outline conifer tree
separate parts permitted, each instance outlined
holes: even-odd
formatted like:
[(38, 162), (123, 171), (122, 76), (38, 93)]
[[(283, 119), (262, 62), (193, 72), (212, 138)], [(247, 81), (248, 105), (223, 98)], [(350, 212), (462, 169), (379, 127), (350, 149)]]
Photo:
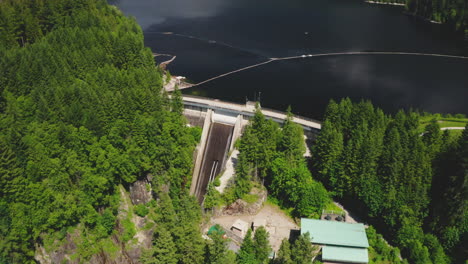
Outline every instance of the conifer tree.
[(269, 243), (269, 235), (265, 228), (262, 226), (256, 230), (254, 235), (253, 242), (256, 260), (257, 260), (257, 263), (267, 263), (269, 255), (271, 251), (271, 247)]
[(287, 113), (287, 118), (282, 128), (278, 149), (289, 159), (298, 160), (302, 159), (305, 152), (305, 146), (303, 129), (300, 125), (293, 123), (293, 116), (291, 112), (291, 108), (288, 106)]
[(274, 263), (277, 264), (293, 264), (291, 253), (291, 246), (289, 240), (285, 238), (286, 239), (283, 239), (280, 247), (278, 251), (277, 256)]
[(168, 194), (165, 192), (161, 191), (160, 194), (160, 200), (158, 204), (157, 212), (157, 222), (163, 225), (166, 229), (171, 229), (176, 226), (176, 215), (172, 201)]
[(183, 105), (182, 94), (178, 88), (177, 85), (171, 97), (171, 108), (172, 112), (176, 113), (180, 116), (182, 116), (184, 107)]
[(317, 168), (319, 177), (329, 186), (333, 188), (337, 195), (341, 195), (344, 187), (339, 184), (342, 165), (342, 157), (344, 145), (342, 133), (336, 129), (332, 123), (327, 118), (322, 125), (321, 131), (313, 147), (314, 159), (315, 168)]
[(215, 231), (211, 234), (210, 235), (211, 241), (208, 241), (206, 246), (205, 261), (206, 264), (224, 264), (229, 258), (227, 246), (227, 242), (226, 240), (221, 233)]
[(300, 263), (307, 264), (312, 263), (312, 259), (314, 255), (314, 250), (317, 250), (312, 246), (311, 242), (311, 238), (309, 233), (305, 233), (305, 234), (300, 235), (294, 242), (291, 249), (291, 256), (294, 263)]
[(239, 264), (253, 264), (257, 263), (255, 253), (255, 248), (254, 243), (252, 239), (252, 231), (253, 230), (249, 229), (243, 240), (242, 244), (238, 253), (237, 252), (237, 257), (236, 262)]
[(251, 189), (251, 166), (249, 162), (247, 161), (246, 154), (242, 153), (241, 152), (238, 156), (238, 161), (235, 169), (236, 173), (235, 182), (236, 187), (235, 190), (235, 194), (236, 198), (242, 198), (244, 194), (247, 194)]
[(176, 254), (176, 247), (174, 243), (173, 239), (169, 231), (162, 226), (158, 226), (154, 234), (154, 238), (153, 247), (149, 250), (144, 253), (140, 259), (143, 264), (174, 264), (178, 263), (178, 258)]

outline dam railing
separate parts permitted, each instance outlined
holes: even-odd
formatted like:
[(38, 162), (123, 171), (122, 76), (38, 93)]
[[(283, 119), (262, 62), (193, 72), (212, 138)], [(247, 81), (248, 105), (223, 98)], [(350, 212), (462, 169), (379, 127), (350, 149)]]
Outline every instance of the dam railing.
[[(236, 114), (240, 114), (247, 117), (251, 117), (254, 116), (255, 109), (254, 105), (245, 104), (245, 105), (236, 103), (203, 97), (188, 95), (184, 95), (183, 98), (184, 104), (192, 106), (196, 106), (202, 108), (206, 108), (230, 112), (234, 112)], [(293, 115), (293, 122), (297, 123), (307, 128), (321, 130), (321, 122), (310, 118), (297, 115)], [(274, 121), (280, 122), (286, 120), (287, 114), (284, 112), (268, 108), (262, 108), (261, 109), (263, 114), (268, 118), (277, 119)]]

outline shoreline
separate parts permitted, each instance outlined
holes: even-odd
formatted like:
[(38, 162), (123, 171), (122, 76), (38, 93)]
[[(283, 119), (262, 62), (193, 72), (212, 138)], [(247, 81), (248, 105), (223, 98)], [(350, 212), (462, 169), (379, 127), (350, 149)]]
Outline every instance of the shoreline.
[(373, 4), (384, 5), (401, 6), (405, 6), (405, 4), (404, 3), (390, 2), (381, 2), (369, 0), (365, 1), (365, 3)]
[(441, 25), (444, 23), (437, 21), (426, 18), (423, 17), (409, 12), (404, 11), (406, 12), (403, 12), (403, 14), (416, 18), (428, 23)]
[[(401, 6), (405, 6), (407, 5), (403, 3), (391, 2), (381, 2), (369, 0), (366, 0), (365, 3), (372, 4), (382, 5)], [(438, 24), (440, 25), (444, 23), (437, 21), (422, 17), (405, 11), (404, 14), (410, 16), (417, 18), (429, 23), (434, 24)]]

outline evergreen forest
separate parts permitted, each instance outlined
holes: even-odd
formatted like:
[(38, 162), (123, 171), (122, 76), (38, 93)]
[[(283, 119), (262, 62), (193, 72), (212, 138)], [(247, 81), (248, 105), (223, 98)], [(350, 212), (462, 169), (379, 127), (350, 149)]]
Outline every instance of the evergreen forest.
[[(194, 152), (201, 135), (200, 128), (188, 126), (183, 111), (181, 93), (176, 89), (170, 97), (163, 89), (165, 72), (156, 65), (151, 49), (145, 47), (142, 30), (133, 18), (126, 17), (115, 7), (102, 0), (0, 0), (0, 263), (39, 263), (47, 254), (51, 263), (125, 263), (129, 260), (146, 264), (237, 263), (241, 264), (274, 263), (300, 264), (311, 263), (315, 250), (308, 234), (284, 240), (274, 260), (270, 260), (271, 248), (265, 227), (247, 233), (237, 253), (228, 249), (229, 240), (220, 229), (204, 236), (201, 231), (210, 209), (247, 197), (255, 184), (267, 189), (269, 202), (276, 204), (294, 218), (306, 217), (315, 218), (336, 199), (372, 225), (367, 230), (370, 246), (371, 263), (413, 263), (418, 264), (461, 263), (467, 260), (468, 128), (459, 135), (441, 131), (437, 121), (430, 122), (421, 129), (421, 115), (413, 111), (401, 111), (394, 115), (385, 114), (369, 102), (331, 101), (327, 107), (321, 131), (313, 143), (310, 158), (304, 157), (306, 146), (302, 127), (296, 124), (289, 108), (287, 120), (281, 125), (264, 117), (259, 104), (236, 146), (239, 152), (234, 181), (222, 195), (209, 184), (203, 211), (194, 197), (189, 195)], [(466, 2), (452, 0), (423, 9), (416, 0), (408, 3), (408, 8), (422, 16), (451, 24), (458, 30), (467, 30)], [(147, 202), (137, 202), (129, 193), (140, 184), (150, 197)]]
[[(35, 245), (61, 240), (75, 231), (81, 239), (75, 254), (77, 261), (86, 262), (92, 255), (115, 248), (110, 241), (111, 236), (115, 241), (126, 242), (136, 233), (132, 223), (118, 218), (120, 187), (125, 187), (139, 179), (152, 175), (153, 192), (162, 197), (154, 208), (165, 206), (173, 209), (179, 221), (190, 221), (183, 231), (177, 230), (178, 234), (187, 234), (184, 238), (186, 243), (194, 243), (188, 233), (194, 233), (197, 239), (201, 239), (196, 223), (198, 206), (187, 193), (192, 165), (192, 154), (200, 132), (185, 126), (180, 99), (169, 100), (162, 90), (161, 72), (156, 67), (151, 51), (144, 47), (142, 31), (134, 19), (126, 18), (115, 8), (104, 1), (84, 0), (30, 0), (10, 1), (0, 1), (0, 247), (0, 263), (34, 263)], [(188, 258), (196, 257), (182, 252), (196, 249), (187, 244), (175, 252)], [(157, 239), (167, 238), (167, 234), (161, 229)], [(163, 184), (171, 186), (168, 192), (160, 191)]]
[(399, 111), (395, 116), (387, 115), (367, 101), (355, 103), (346, 98), (337, 103), (331, 100), (327, 108), (322, 129), (313, 148), (313, 159), (315, 174), (332, 193), (334, 197), (366, 218), (382, 232), (388, 240), (400, 247), (403, 256), (407, 257), (410, 263), (462, 263), (468, 258), (467, 245), (468, 219), (467, 215), (468, 191), (468, 129), (463, 130), (461, 136), (453, 136), (448, 130), (441, 131), (439, 125), (435, 120), (421, 129), (419, 125), (420, 114), (412, 111)]

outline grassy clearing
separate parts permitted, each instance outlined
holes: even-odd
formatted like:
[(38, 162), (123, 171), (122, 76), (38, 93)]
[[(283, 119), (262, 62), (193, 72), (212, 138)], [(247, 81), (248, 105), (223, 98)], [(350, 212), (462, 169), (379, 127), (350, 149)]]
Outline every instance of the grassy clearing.
[(335, 204), (334, 203), (332, 200), (331, 202), (327, 204), (324, 210), (331, 211), (331, 210), (336, 212), (343, 213), (345, 212), (339, 207)]
[(442, 120), (438, 121), (439, 125), (441, 128), (446, 127), (465, 127), (468, 122), (468, 121), (462, 121), (464, 120), (456, 121), (451, 121)]
[(428, 115), (420, 117), (420, 121), (419, 128), (421, 132), (424, 132), (426, 126), (435, 120), (436, 120), (439, 125), (441, 128), (448, 127), (465, 127), (468, 123), (468, 118), (461, 117), (457, 118), (453, 117), (443, 117), (438, 114), (434, 114), (436, 115)]
[(258, 201), (259, 197), (258, 195), (254, 194), (245, 194), (242, 198), (243, 200), (249, 204), (252, 204)]

